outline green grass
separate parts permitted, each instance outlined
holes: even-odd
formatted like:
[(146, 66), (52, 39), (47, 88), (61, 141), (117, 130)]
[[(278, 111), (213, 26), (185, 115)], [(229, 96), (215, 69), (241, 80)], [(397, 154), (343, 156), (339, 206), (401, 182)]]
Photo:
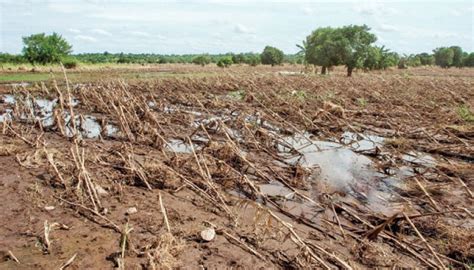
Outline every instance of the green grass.
[(458, 114), (462, 120), (466, 121), (467, 122), (474, 122), (474, 114), (472, 113), (467, 105), (463, 104), (458, 109)]
[(5, 73), (0, 75), (0, 83), (19, 82), (32, 82), (43, 81), (47, 80), (51, 78), (50, 74), (46, 73), (29, 73), (24, 72), (20, 73)]
[[(184, 77), (199, 78), (217, 75), (216, 73), (208, 72), (175, 73), (173, 72), (144, 72), (139, 70), (127, 69), (129, 70), (122, 69), (124, 70), (102, 70), (80, 71), (81, 72), (73, 71), (67, 71), (68, 79), (72, 82), (91, 82), (106, 79), (118, 79), (118, 78), (130, 80), (150, 80), (173, 77)], [(59, 81), (64, 79), (64, 76), (62, 72), (52, 72), (54, 73), (46, 72), (11, 72), (0, 73), (0, 84), (11, 83), (29, 82), (31, 83), (43, 81), (50, 81), (54, 78)]]
[(364, 107), (366, 107), (368, 102), (365, 98), (357, 98), (357, 104), (358, 102), (359, 106)]
[(246, 90), (240, 89), (242, 90), (233, 91), (228, 93), (228, 96), (231, 98), (238, 100), (242, 100), (244, 99), (246, 94), (245, 91)]

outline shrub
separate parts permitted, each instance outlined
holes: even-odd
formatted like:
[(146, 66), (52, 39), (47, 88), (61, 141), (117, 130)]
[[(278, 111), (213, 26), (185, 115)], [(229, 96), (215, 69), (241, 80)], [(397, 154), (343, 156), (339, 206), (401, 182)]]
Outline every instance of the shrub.
[(224, 57), (226, 58), (222, 58), (218, 60), (217, 65), (218, 66), (222, 68), (226, 68), (232, 65), (233, 63), (232, 58), (228, 57)]
[(211, 63), (211, 57), (210, 59), (209, 55), (201, 55), (196, 57), (191, 61), (195, 64), (199, 65), (204, 66), (210, 63)]
[(73, 69), (77, 67), (78, 66), (78, 62), (75, 58), (69, 57), (67, 58), (65, 58), (61, 61), (63, 65), (66, 69)]
[(261, 55), (261, 63), (265, 65), (270, 65), (274, 66), (275, 65), (279, 65), (283, 62), (284, 54), (282, 51), (274, 47), (268, 46), (267, 45)]
[(60, 34), (54, 33), (51, 35), (42, 34), (37, 34), (26, 37), (23, 37), (23, 41), (24, 45), (23, 52), (24, 58), (28, 60), (31, 63), (47, 64), (48, 63), (55, 63), (59, 62), (62, 58), (66, 56), (72, 52), (72, 47)]

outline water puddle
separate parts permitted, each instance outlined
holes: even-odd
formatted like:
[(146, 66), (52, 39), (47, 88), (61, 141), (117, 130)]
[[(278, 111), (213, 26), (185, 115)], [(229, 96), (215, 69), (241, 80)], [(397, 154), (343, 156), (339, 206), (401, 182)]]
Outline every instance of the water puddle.
[[(17, 103), (22, 103), (27, 109), (31, 110), (31, 113), (22, 112), (18, 119), (25, 121), (37, 121), (41, 122), (42, 126), (47, 128), (52, 127), (55, 123), (53, 112), (54, 108), (58, 105), (58, 99), (33, 98), (25, 99), (20, 99), (12, 95), (3, 95), (1, 98), (4, 104), (13, 105)], [(106, 124), (103, 131), (101, 125), (96, 117), (88, 115), (83, 116), (83, 117), (76, 115), (74, 121), (77, 128), (80, 133), (80, 136), (84, 138), (98, 138), (102, 135), (109, 137), (114, 137), (119, 131), (117, 127), (111, 124)], [(74, 135), (70, 116), (69, 112), (63, 112), (62, 117), (65, 123), (63, 127), (66, 133), (66, 136), (71, 137)], [(6, 109), (4, 114), (0, 114), (0, 122), (7, 120), (12, 120), (13, 116), (13, 109)], [(80, 101), (76, 98), (72, 98), (72, 106), (77, 106)]]
[(14, 96), (9, 94), (5, 95), (3, 95), (0, 99), (0, 103), (13, 104), (15, 104), (16, 100)]
[[(192, 148), (190, 144), (180, 139), (171, 139), (169, 140), (168, 141), (166, 147), (170, 150), (176, 153), (186, 153), (188, 154), (193, 152)], [(193, 146), (195, 151), (197, 151), (201, 147), (194, 145)]]
[(412, 151), (402, 156), (402, 160), (406, 161), (406, 162), (414, 164), (418, 166), (422, 166), (426, 167), (431, 168), (435, 167), (437, 163), (435, 158), (430, 155), (422, 153)]
[(18, 83), (10, 83), (9, 86), (14, 87), (27, 87), (31, 85), (31, 83), (25, 82), (22, 82)]
[(5, 122), (3, 121), (8, 121), (12, 120), (12, 110), (10, 109), (6, 109), (5, 112), (1, 113), (0, 114), (0, 123)]
[(263, 184), (259, 185), (259, 188), (261, 192), (269, 197), (275, 197), (290, 200), (294, 198), (295, 197), (295, 193), (287, 187), (283, 186), (280, 182), (275, 181), (267, 184)]
[(288, 76), (297, 76), (302, 75), (304, 74), (300, 72), (288, 71), (279, 71), (278, 73), (279, 75)]
[(360, 134), (351, 132), (344, 132), (342, 135), (341, 142), (355, 151), (364, 153), (365, 152), (371, 152), (376, 151), (376, 148), (382, 147), (384, 142), (385, 138), (379, 136), (373, 135)]
[[(312, 140), (308, 134), (285, 137), (282, 142), (278, 145), (278, 149), (287, 162), (293, 164), (298, 164), (304, 167), (311, 169), (312, 173), (310, 177), (313, 186), (312, 195), (314, 198), (322, 192), (329, 193), (348, 194), (354, 200), (362, 203), (367, 207), (374, 211), (380, 211), (391, 207), (391, 203), (396, 195), (392, 191), (393, 181), (401, 182), (397, 179), (389, 178), (384, 174), (378, 171), (374, 165), (372, 160), (366, 156), (353, 151), (371, 150), (383, 141), (382, 138), (356, 137), (352, 134), (344, 134), (342, 141), (348, 145), (341, 144), (334, 142)], [(294, 151), (299, 153), (297, 156)]]
[[(79, 135), (83, 138), (96, 139), (101, 136), (110, 137), (114, 137), (118, 134), (119, 130), (116, 126), (111, 124), (106, 124), (103, 128), (96, 117), (88, 115), (86, 115), (81, 118), (80, 116), (75, 116), (75, 124), (77, 129), (80, 133)], [(71, 137), (74, 135), (72, 125), (70, 122), (71, 117), (67, 114), (65, 118), (66, 124), (67, 122), (65, 132), (66, 132), (66, 136)]]

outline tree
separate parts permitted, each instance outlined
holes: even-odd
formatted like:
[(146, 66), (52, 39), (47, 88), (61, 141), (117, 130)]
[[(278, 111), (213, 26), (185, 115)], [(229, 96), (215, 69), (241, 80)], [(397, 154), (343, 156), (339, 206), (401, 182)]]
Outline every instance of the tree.
[(241, 53), (239, 54), (233, 54), (231, 59), (234, 64), (240, 64), (245, 63), (247, 62), (247, 58), (245, 54)]
[(251, 55), (247, 57), (247, 59), (246, 63), (250, 65), (251, 66), (258, 66), (256, 65), (260, 64), (261, 59), (260, 58), (258, 55)]
[(313, 31), (311, 35), (307, 37), (306, 41), (303, 45), (299, 47), (304, 49), (306, 61), (311, 64), (322, 66), (322, 74), (325, 74), (328, 68), (335, 65), (344, 64), (347, 68), (347, 75), (351, 76), (354, 69), (363, 67), (367, 59), (371, 57), (366, 64), (370, 66), (374, 64), (379, 60), (375, 59), (380, 57), (380, 53), (375, 49), (371, 49), (371, 44), (376, 41), (376, 36), (368, 31), (371, 29), (365, 25), (360, 26), (356, 25), (350, 25), (339, 28), (333, 28), (329, 27), (319, 28)]
[(435, 62), (434, 56), (428, 53), (422, 53), (417, 55), (419, 57), (421, 65), (426, 66), (430, 66), (434, 64)]
[(211, 63), (211, 59), (209, 55), (205, 54), (201, 55), (200, 55), (194, 58), (193, 58), (192, 62), (195, 64), (199, 65), (204, 66), (210, 63)]
[(453, 63), (454, 51), (450, 48), (442, 47), (434, 50), (434, 54), (435, 60), (436, 65), (443, 67), (441, 68), (446, 68), (450, 67)]
[(463, 62), (463, 66), (470, 67), (474, 67), (474, 52), (473, 52), (469, 54), (464, 57)]
[(349, 26), (345, 26), (339, 29), (335, 33), (335, 38), (337, 46), (339, 52), (342, 56), (342, 61), (345, 65), (347, 69), (347, 76), (350, 77), (354, 69), (362, 67), (365, 60), (370, 50), (371, 46), (377, 39), (375, 35), (369, 32), (370, 28), (365, 25), (360, 26), (356, 25), (351, 25)]
[(407, 61), (408, 66), (413, 67), (417, 67), (422, 65), (421, 60), (421, 58), (417, 55), (412, 54), (408, 56)]
[(60, 62), (62, 58), (66, 56), (72, 52), (72, 47), (60, 34), (54, 33), (51, 35), (46, 35), (44, 32), (39, 34), (35, 34), (27, 37), (23, 37), (23, 41), (24, 45), (23, 52), (24, 57), (31, 63), (37, 63), (41, 64), (54, 63)]
[(260, 57), (261, 59), (261, 63), (267, 65), (273, 65), (271, 66), (279, 65), (283, 62), (284, 54), (282, 51), (274, 47), (268, 46), (266, 46), (263, 51)]
[(225, 57), (220, 59), (219, 59), (217, 63), (218, 68), (219, 67), (226, 68), (232, 65), (233, 61), (231, 57)]
[(364, 69), (371, 70), (377, 70), (386, 69), (389, 67), (397, 65), (399, 58), (398, 54), (394, 52), (390, 52), (390, 50), (385, 48), (384, 46), (380, 47), (376, 46), (372, 46), (368, 48), (366, 57), (363, 64)]
[(463, 61), (463, 52), (461, 48), (462, 47), (456, 46), (451, 46), (450, 48), (453, 52), (453, 57), (452, 66), (458, 67), (458, 68), (462, 67)]
[(312, 32), (311, 35), (307, 36), (306, 41), (303, 41), (303, 45), (298, 46), (305, 55), (305, 61), (310, 64), (316, 65), (322, 67), (321, 72), (322, 74), (326, 74), (326, 72), (330, 67), (334, 65), (338, 65), (341, 61), (338, 54), (333, 41), (334, 35), (336, 30), (330, 27), (325, 27), (323, 28), (319, 28)]

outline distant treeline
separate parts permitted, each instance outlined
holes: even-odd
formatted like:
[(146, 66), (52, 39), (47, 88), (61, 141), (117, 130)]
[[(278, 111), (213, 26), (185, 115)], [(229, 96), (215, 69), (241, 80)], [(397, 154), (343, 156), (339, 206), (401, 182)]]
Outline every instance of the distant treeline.
[[(261, 64), (260, 53), (246, 53), (206, 54), (187, 54), (179, 55), (173, 54), (167, 55), (143, 53), (139, 54), (127, 53), (113, 53), (106, 52), (102, 53), (87, 53), (75, 54), (69, 55), (72, 57), (83, 63), (97, 64), (102, 63), (106, 64), (111, 63), (156, 64), (181, 63), (190, 63), (201, 64), (200, 59), (204, 59), (205, 62), (213, 63), (217, 63), (222, 59), (231, 58), (233, 64), (243, 64), (256, 65)], [(5, 53), (0, 53), (0, 63), (25, 64), (31, 62), (23, 55), (17, 55)], [(285, 54), (283, 60), (284, 63), (288, 63), (299, 64), (303, 63), (304, 57), (296, 54)]]
[(282, 50), (271, 46), (266, 46), (261, 53), (250, 52), (246, 53), (165, 55), (144, 53), (140, 54), (122, 53), (92, 53), (72, 54), (72, 46), (60, 35), (56, 33), (49, 35), (44, 33), (34, 34), (23, 38), (24, 47), (21, 55), (16, 55), (0, 52), (0, 65), (8, 63), (15, 64), (24, 64), (28, 63), (42, 65), (61, 62), (67, 68), (75, 68), (79, 63), (94, 64), (119, 64), (124, 63), (143, 64), (191, 63), (203, 66), (212, 63), (224, 68), (234, 64), (247, 64), (253, 66), (261, 64), (268, 65), (279, 65), (283, 63), (312, 65), (321, 67), (321, 73), (325, 74), (333, 66), (344, 65), (347, 69), (347, 75), (351, 76), (353, 69), (374, 70), (397, 66), (399, 68), (436, 65), (444, 68), (455, 67), (474, 67), (474, 53), (464, 52), (460, 46), (443, 47), (435, 49), (432, 53), (425, 53), (406, 55), (401, 55), (382, 46), (375, 45), (377, 38), (366, 25), (349, 25), (341, 27), (320, 27), (313, 31), (298, 47), (300, 52), (293, 54), (284, 54)]
[[(203, 63), (217, 63), (222, 59), (231, 58), (233, 64), (241, 64), (256, 65), (261, 64), (261, 53), (248, 53), (204, 54), (189, 54), (177, 55), (173, 54), (169, 55), (153, 54), (111, 53), (105, 52), (103, 53), (90, 53), (74, 54), (70, 56), (81, 62), (92, 64), (124, 63), (143, 64), (193, 63), (202, 64), (199, 60), (205, 59)], [(406, 55), (402, 55), (392, 52), (393, 61), (390, 66), (396, 65), (400, 68), (437, 65), (443, 67), (474, 67), (474, 53), (459, 52), (460, 47), (455, 46), (447, 48), (445, 47), (434, 50), (434, 53), (423, 53)], [(30, 62), (24, 55), (19, 55), (4, 53), (0, 53), (0, 64), (26, 64)], [(304, 64), (305, 60), (304, 55), (298, 54), (284, 54), (283, 63), (296, 64)]]

